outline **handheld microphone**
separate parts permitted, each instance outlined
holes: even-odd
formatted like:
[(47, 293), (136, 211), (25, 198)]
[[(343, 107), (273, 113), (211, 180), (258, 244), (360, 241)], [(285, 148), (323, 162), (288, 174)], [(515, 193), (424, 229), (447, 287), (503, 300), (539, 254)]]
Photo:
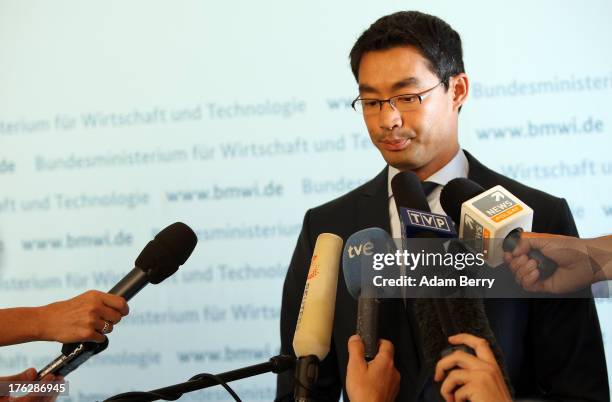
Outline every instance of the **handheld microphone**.
[[(395, 175), (391, 181), (391, 185), (402, 228), (402, 244), (403, 250), (414, 252), (425, 252), (429, 254), (442, 253), (448, 249), (448, 238), (452, 242), (457, 236), (454, 223), (448, 216), (432, 213), (423, 190), (422, 183), (415, 173), (406, 170)], [(408, 297), (414, 296), (415, 290), (422, 297), (440, 297), (442, 291), (448, 295), (458, 290), (454, 288), (421, 288), (419, 289), (408, 289)], [(437, 275), (446, 278), (454, 278), (458, 273), (453, 269), (437, 269)], [(417, 271), (412, 275), (423, 275)]]
[(420, 179), (411, 171), (397, 173), (391, 181), (391, 185), (398, 212), (402, 226), (402, 236), (405, 238), (456, 238), (457, 236), (454, 225), (448, 216), (432, 213), (422, 189)]
[(335, 307), (339, 264), (342, 248), (343, 240), (335, 234), (323, 233), (317, 237), (305, 286), (299, 314), (293, 340), (293, 349), (298, 360), (296, 365), (294, 399), (299, 402), (314, 401), (314, 388), (318, 375), (318, 364), (329, 354)]
[[(423, 352), (428, 370), (432, 370), (440, 359), (458, 350), (471, 354), (475, 356), (475, 352), (469, 347), (465, 345), (449, 345), (447, 337), (461, 333), (467, 333), (487, 340), (492, 350), (510, 393), (513, 393), (510, 380), (505, 365), (503, 355), (492, 330), (485, 312), (483, 300), (474, 298), (463, 298), (461, 299), (416, 299), (415, 304), (415, 312), (419, 329), (422, 336)], [(441, 384), (438, 384), (438, 392)]]
[[(518, 244), (522, 232), (531, 230), (533, 218), (533, 210), (503, 187), (499, 185), (486, 191), (478, 184), (468, 179), (458, 178), (450, 181), (442, 190), (440, 197), (440, 201), (443, 208), (455, 222), (460, 224), (459, 233), (461, 238), (477, 251), (484, 253), (488, 265), (495, 267), (503, 263), (503, 252), (512, 252)], [(538, 250), (531, 250), (528, 254), (530, 258), (535, 259), (542, 279), (552, 275), (556, 268), (555, 262), (545, 256)]]
[(378, 351), (378, 311), (379, 307), (378, 292), (373, 283), (373, 255), (382, 253), (386, 254), (393, 253), (397, 250), (395, 244), (387, 232), (379, 228), (368, 228), (355, 233), (348, 238), (342, 256), (342, 267), (346, 285), (349, 292), (354, 299), (358, 300), (357, 333), (365, 344), (365, 357), (368, 361), (373, 359)]
[[(162, 230), (144, 248), (136, 259), (134, 268), (109, 291), (110, 294), (121, 296), (128, 301), (149, 283), (158, 284), (176, 272), (180, 265), (184, 264), (191, 254), (197, 244), (197, 236), (190, 227), (179, 221)], [(39, 379), (50, 373), (61, 376), (66, 376), (77, 368), (92, 356), (101, 352), (108, 347), (108, 337), (103, 343), (87, 342), (64, 344), (62, 348), (62, 354), (55, 359), (38, 372)]]

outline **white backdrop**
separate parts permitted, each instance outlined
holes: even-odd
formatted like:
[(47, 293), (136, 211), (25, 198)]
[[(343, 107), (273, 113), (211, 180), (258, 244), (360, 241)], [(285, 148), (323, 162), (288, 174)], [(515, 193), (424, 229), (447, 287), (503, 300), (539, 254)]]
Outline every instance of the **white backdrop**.
[[(199, 372), (219, 372), (263, 361), (279, 351), (278, 328), (282, 282), (306, 209), (338, 196), (374, 176), (385, 164), (370, 142), (363, 121), (347, 105), (357, 92), (348, 64), (348, 53), (357, 36), (378, 17), (402, 9), (416, 9), (441, 16), (461, 34), (472, 93), (460, 116), (460, 144), (490, 167), (569, 201), (582, 237), (610, 233), (612, 227), (611, 138), (612, 55), (609, 51), (611, 4), (605, 1), (563, 5), (555, 1), (520, 1), (504, 7), (480, 1), (459, 7), (444, 1), (378, 2), (334, 2), (72, 1), (0, 0), (0, 306), (38, 305), (73, 296), (91, 288), (107, 290), (130, 269), (137, 254), (159, 229), (180, 219), (198, 232), (199, 244), (187, 264), (167, 282), (147, 288), (130, 303), (132, 314), (111, 334), (109, 349), (68, 377), (71, 383), (70, 401), (89, 401), (132, 389), (146, 390), (182, 381)], [(0, 373), (17, 373), (30, 366), (40, 368), (60, 352), (57, 343), (35, 343), (4, 348), (0, 352)], [(272, 400), (276, 379), (268, 375), (232, 384), (245, 401)], [(598, 299), (599, 314), (611, 362), (612, 303)], [(184, 397), (196, 401), (228, 400), (221, 388)]]

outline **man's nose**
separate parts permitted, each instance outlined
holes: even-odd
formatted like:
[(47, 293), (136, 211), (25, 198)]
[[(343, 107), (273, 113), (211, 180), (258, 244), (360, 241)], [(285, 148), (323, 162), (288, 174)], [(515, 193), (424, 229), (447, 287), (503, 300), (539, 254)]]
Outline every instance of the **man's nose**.
[(397, 109), (388, 102), (382, 103), (381, 109), (379, 113), (379, 124), (380, 128), (387, 130), (391, 130), (398, 127), (401, 127), (402, 123), (401, 119), (401, 115)]

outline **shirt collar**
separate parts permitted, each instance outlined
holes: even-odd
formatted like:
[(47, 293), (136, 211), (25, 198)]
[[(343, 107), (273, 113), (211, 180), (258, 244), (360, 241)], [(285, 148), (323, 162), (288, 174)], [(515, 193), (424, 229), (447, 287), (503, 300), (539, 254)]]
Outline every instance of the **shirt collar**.
[[(425, 181), (434, 182), (443, 186), (453, 179), (458, 178), (467, 178), (469, 170), (469, 163), (462, 149), (459, 149), (457, 153), (446, 165), (426, 179)], [(389, 198), (393, 196), (391, 184), (392, 179), (396, 174), (400, 172), (397, 168), (389, 165), (388, 172), (388, 194)]]

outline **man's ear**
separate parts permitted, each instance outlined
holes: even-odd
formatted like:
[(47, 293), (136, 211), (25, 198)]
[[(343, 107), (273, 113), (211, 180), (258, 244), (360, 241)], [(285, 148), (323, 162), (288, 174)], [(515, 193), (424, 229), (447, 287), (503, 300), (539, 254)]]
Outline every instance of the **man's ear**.
[(464, 73), (461, 73), (449, 78), (449, 89), (452, 95), (453, 106), (453, 110), (458, 110), (465, 102), (467, 98), (469, 91), (469, 81), (468, 76)]

